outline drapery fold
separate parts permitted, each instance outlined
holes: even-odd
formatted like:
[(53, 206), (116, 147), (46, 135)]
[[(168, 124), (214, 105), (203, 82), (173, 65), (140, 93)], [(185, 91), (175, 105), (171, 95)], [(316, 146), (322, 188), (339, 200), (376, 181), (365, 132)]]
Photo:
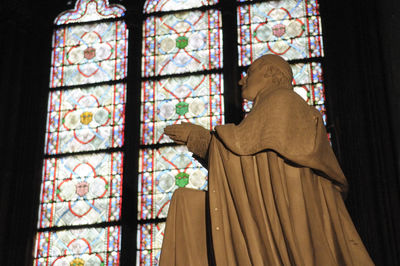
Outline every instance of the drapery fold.
[(214, 137), (211, 142), (209, 154), (210, 158), (210, 179), (209, 184), (211, 221), (214, 251), (217, 265), (373, 265), (346, 210), (341, 194), (329, 180), (316, 174), (309, 168), (292, 165), (274, 151), (266, 151), (250, 156), (239, 156), (226, 149), (221, 141)]
[[(262, 92), (257, 96), (253, 109), (245, 119), (238, 125), (229, 124), (216, 127), (216, 133), (210, 135), (208, 130), (191, 132), (187, 145), (192, 152), (201, 157), (208, 156), (209, 181), (208, 192), (195, 191), (209, 209), (212, 244), (216, 265), (220, 266), (249, 265), (293, 265), (299, 266), (360, 265), (364, 266), (373, 264), (353, 224), (341, 197), (347, 192), (347, 181), (330, 146), (320, 113), (313, 107), (308, 106), (295, 92), (284, 88)], [(177, 251), (185, 247), (187, 253), (196, 253), (195, 257), (207, 258), (207, 245), (194, 245), (198, 239), (204, 239), (206, 235), (206, 218), (205, 207), (193, 202), (195, 192), (187, 189), (177, 189), (171, 202), (160, 261), (161, 266), (174, 265), (197, 265), (201, 259), (185, 259), (189, 256)], [(209, 193), (209, 200), (204, 202), (205, 193)], [(191, 222), (182, 222), (187, 220), (188, 215)]]
[[(206, 231), (206, 221), (205, 204), (209, 204), (213, 245), (216, 265), (305, 265), (373, 265), (353, 224), (344, 204), (341, 194), (329, 180), (316, 174), (309, 168), (293, 165), (275, 152), (270, 150), (247, 156), (239, 156), (229, 151), (217, 137), (213, 136), (209, 149), (209, 192), (186, 189), (178, 189), (174, 196), (170, 207), (161, 257), (161, 265), (207, 265), (207, 247), (203, 244), (194, 247), (192, 243), (205, 243)], [(209, 193), (209, 203), (205, 202), (205, 193)], [(197, 258), (189, 260), (185, 252)]]

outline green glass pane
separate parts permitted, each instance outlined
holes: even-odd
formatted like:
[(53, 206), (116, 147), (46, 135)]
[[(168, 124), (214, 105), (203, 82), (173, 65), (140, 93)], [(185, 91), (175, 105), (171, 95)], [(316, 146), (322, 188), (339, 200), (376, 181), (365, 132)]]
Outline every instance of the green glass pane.
[(218, 10), (208, 10), (204, 12), (200, 11), (180, 12), (166, 15), (159, 17), (148, 17), (145, 21), (143, 27), (143, 54), (142, 75), (148, 77), (157, 75), (161, 75), (209, 70), (222, 67), (222, 44), (221, 15)]
[(167, 216), (169, 204), (173, 193), (177, 188), (182, 187), (204, 190), (207, 188), (207, 170), (200, 165), (191, 155), (185, 146), (177, 146), (173, 147), (166, 147), (158, 149), (142, 149), (140, 152), (139, 165), (138, 210), (138, 219), (162, 218)]

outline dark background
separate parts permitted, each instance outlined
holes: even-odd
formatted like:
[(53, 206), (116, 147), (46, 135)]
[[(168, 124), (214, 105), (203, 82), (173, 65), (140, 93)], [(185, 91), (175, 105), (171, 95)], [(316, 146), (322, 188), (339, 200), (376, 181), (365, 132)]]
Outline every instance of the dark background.
[[(334, 1), (321, 0), (325, 54), (323, 61), (326, 86), (329, 130), (333, 131), (333, 146), (350, 184), (350, 190), (346, 203), (355, 224), (371, 256), (377, 265), (400, 265), (400, 191), (399, 186), (400, 122), (400, 0), (373, 0)], [(1, 142), (0, 150), (2, 154), (0, 176), (0, 265), (30, 265), (32, 261), (33, 238), (35, 233), (43, 151), (51, 53), (52, 21), (61, 12), (74, 7), (74, 1), (55, 1), (3, 0), (0, 4), (0, 56)], [(140, 70), (141, 33), (142, 1), (109, 1), (113, 3), (120, 3), (128, 8), (127, 19), (130, 31), (128, 78), (129, 86), (137, 89), (128, 93), (127, 114), (127, 135), (128, 156), (133, 163), (138, 146), (136, 126), (139, 118), (135, 113), (139, 102)], [(122, 223), (125, 232), (123, 238), (121, 263), (134, 265), (135, 249), (135, 181), (126, 181), (124, 192), (130, 200), (124, 199)], [(239, 121), (235, 106), (235, 81), (226, 81), (232, 84), (232, 92), (227, 92), (227, 122)], [(221, 5), (224, 17), (234, 16), (233, 0), (222, 0)], [(224, 27), (224, 42), (227, 46), (225, 54), (234, 53), (228, 45), (229, 38), (227, 30), (235, 31), (234, 25), (227, 23)], [(136, 180), (135, 162), (127, 173), (124, 180)]]

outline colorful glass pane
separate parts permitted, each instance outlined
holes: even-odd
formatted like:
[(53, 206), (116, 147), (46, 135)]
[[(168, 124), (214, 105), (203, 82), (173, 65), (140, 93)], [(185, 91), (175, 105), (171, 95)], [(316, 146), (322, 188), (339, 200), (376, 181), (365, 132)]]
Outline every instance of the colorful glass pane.
[(203, 190), (207, 188), (207, 170), (200, 165), (192, 156), (185, 146), (176, 146), (172, 147), (165, 147), (158, 149), (143, 149), (140, 151), (139, 166), (139, 182), (138, 193), (139, 197), (138, 204), (138, 219), (163, 218), (167, 216), (170, 200), (174, 191), (179, 187), (183, 187)]
[[(327, 124), (327, 122), (326, 109), (324, 104), (319, 104), (321, 105), (315, 105), (315, 108), (319, 111), (320, 111), (321, 114), (325, 125)], [(328, 135), (329, 139), (330, 139), (329, 133)]]
[(250, 100), (243, 99), (242, 106), (244, 112), (246, 113), (250, 112), (253, 106), (253, 101), (248, 101)]
[(145, 4), (144, 5), (144, 13), (149, 13), (166, 11), (170, 11), (187, 9), (199, 7), (204, 6), (214, 5), (218, 3), (220, 1), (216, 0), (147, 0)]
[(114, 4), (109, 6), (108, 0), (78, 0), (75, 5), (75, 10), (68, 10), (62, 13), (55, 19), (54, 24), (58, 25), (81, 22), (86, 22), (113, 18), (122, 17), (125, 13), (125, 9), (123, 6)]
[(324, 92), (324, 88), (322, 83), (318, 83), (316, 84), (310, 84), (299, 86), (294, 86), (294, 91), (302, 97), (309, 105), (313, 105), (324, 104), (325, 100)]
[(88, 228), (69, 230), (65, 230), (54, 232), (37, 232), (36, 243), (34, 265), (40, 266), (55, 265), (118, 265), (120, 256), (120, 227), (107, 227), (103, 228)]
[(221, 20), (221, 15), (219, 11), (215, 10), (208, 10), (203, 12), (201, 11), (179, 12), (158, 17), (153, 16), (147, 18), (144, 22), (143, 29), (144, 35), (143, 42), (142, 75), (146, 77), (157, 75), (161, 75), (208, 70), (222, 67), (222, 56), (221, 47), (222, 43)]
[(69, 90), (49, 92), (49, 103), (46, 142), (45, 150), (47, 154), (56, 154), (70, 152), (85, 151), (116, 147), (121, 147), (124, 139), (124, 124), (125, 100), (126, 88), (125, 84), (108, 85), (96, 86), (83, 89), (78, 88)]
[(316, 0), (279, 0), (238, 6), (238, 21), (239, 65), (244, 66), (251, 64), (256, 59), (262, 55), (270, 53), (280, 55), (287, 60), (299, 59), (317, 57), (323, 57), (323, 52), (321, 30), (321, 24), (318, 9), (318, 4)]
[[(175, 77), (159, 78), (159, 76), (183, 73), (190, 73), (222, 68), (222, 46), (221, 13), (217, 10), (176, 12), (165, 15), (150, 16), (146, 17), (143, 23), (143, 39), (142, 76), (150, 78), (142, 82), (141, 115), (141, 145), (150, 145), (172, 142), (163, 132), (165, 126), (185, 122), (197, 124), (209, 129), (224, 122), (223, 89), (223, 78), (221, 74), (197, 74)], [(180, 187), (184, 187), (202, 190), (207, 189), (207, 171), (192, 156), (185, 146), (166, 146), (157, 149), (150, 147), (141, 149), (139, 155), (138, 198), (138, 220), (166, 218), (173, 191)], [(163, 224), (152, 223), (138, 226), (137, 259), (139, 265), (158, 265), (163, 233)], [(186, 1), (180, 0), (162, 0), (160, 1), (147, 1), (145, 5), (145, 13), (168, 11), (217, 4), (217, 0)]]
[(161, 252), (162, 241), (164, 236), (165, 223), (160, 223), (156, 224), (144, 224), (138, 226), (137, 238), (137, 248), (138, 252), (137, 256), (139, 261), (139, 265), (158, 265), (159, 261), (159, 257)]
[(190, 122), (201, 125), (209, 129), (215, 126), (223, 123), (223, 80), (221, 74), (213, 74), (209, 75), (195, 75), (184, 77), (163, 79), (155, 81), (150, 80), (142, 83), (141, 134), (141, 144), (153, 144), (157, 143), (170, 142), (169, 138), (163, 134), (165, 126), (182, 122)]
[(44, 167), (38, 227), (43, 228), (58, 226), (62, 226), (88, 224), (103, 222), (115, 221), (119, 219), (121, 210), (122, 176), (123, 159), (121, 153), (98, 153), (87, 155), (78, 155), (59, 158), (52, 158), (44, 160)]
[(116, 80), (125, 78), (127, 73), (127, 39), (128, 31), (125, 22), (121, 21), (107, 22), (65, 27), (55, 30), (53, 41), (52, 61), (50, 83), (50, 87), (54, 87), (67, 86)]
[(292, 64), (291, 66), (293, 74), (293, 84), (296, 85), (307, 84), (323, 82), (322, 75), (323, 74), (322, 69), (321, 63), (315, 62), (311, 62), (313, 63), (302, 63)]
[[(125, 15), (125, 8), (119, 5), (109, 5), (108, 0), (76, 0), (75, 9), (61, 13), (54, 22), (57, 26), (53, 34), (51, 71), (50, 72), (50, 88), (59, 88), (49, 92), (48, 113), (41, 192), (38, 227), (42, 231), (37, 233), (34, 254), (34, 265), (119, 265), (120, 249), (120, 226), (107, 227), (108, 223), (120, 220), (121, 212), (123, 164), (123, 152), (100, 152), (99, 149), (118, 148), (122, 147), (124, 139), (124, 128), (126, 84), (92, 85), (100, 82), (120, 80), (126, 77), (127, 65), (127, 43), (128, 31), (124, 21), (115, 19)], [(90, 154), (72, 154), (83, 151), (95, 151)], [(75, 85), (92, 84), (83, 88)], [(73, 88), (58, 89), (66, 86), (76, 86)], [(56, 156), (64, 153), (71, 153), (63, 156)], [(92, 225), (83, 229), (82, 225)]]

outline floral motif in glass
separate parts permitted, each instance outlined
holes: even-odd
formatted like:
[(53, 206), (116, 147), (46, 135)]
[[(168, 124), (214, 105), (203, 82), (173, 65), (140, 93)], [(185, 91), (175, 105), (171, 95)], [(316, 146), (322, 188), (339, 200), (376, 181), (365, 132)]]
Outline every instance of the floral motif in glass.
[(53, 37), (52, 65), (51, 68), (50, 87), (58, 87), (117, 80), (125, 78), (127, 73), (127, 39), (128, 31), (125, 22), (120, 21), (62, 27), (56, 30)]
[[(128, 32), (125, 22), (121, 18), (125, 13), (125, 8), (119, 5), (109, 5), (108, 0), (76, 0), (75, 9), (61, 13), (54, 21), (56, 27), (53, 33), (51, 70), (50, 71), (50, 86), (47, 123), (38, 225), (34, 254), (34, 265), (119, 265), (121, 231), (119, 226), (108, 226), (110, 222), (120, 221), (123, 166), (123, 152), (104, 152), (98, 150), (122, 147), (124, 138), (123, 132), (124, 128), (126, 84), (121, 83), (117, 84), (97, 85), (92, 83), (120, 80), (126, 77), (127, 51), (127, 38)], [(94, 151), (89, 154), (73, 154), (81, 151)], [(91, 84), (82, 88), (81, 84)]]
[(123, 132), (124, 128), (125, 97), (126, 89), (125, 84), (120, 84), (96, 86), (83, 89), (79, 88), (61, 91), (51, 91), (49, 97), (49, 104), (45, 153), (50, 154), (95, 150), (122, 146), (124, 138)]
[(318, 8), (318, 4), (316, 0), (281, 0), (279, 1), (270, 1), (259, 3), (238, 6), (238, 21), (239, 65), (244, 66), (251, 64), (256, 59), (262, 55), (270, 53), (279, 55), (288, 60), (318, 57), (323, 57), (323, 48), (321, 32), (321, 25)]
[[(218, 0), (199, 1), (164, 0), (160, 1), (146, 1), (144, 13), (149, 13), (143, 23), (142, 76), (146, 79), (142, 82), (141, 115), (141, 144), (145, 146), (139, 152), (138, 203), (138, 219), (142, 221), (138, 227), (137, 252), (137, 262), (142, 265), (158, 265), (163, 234), (164, 224), (145, 220), (166, 218), (172, 194), (178, 187), (183, 187), (203, 190), (207, 189), (207, 170), (200, 165), (192, 156), (185, 146), (165, 146), (159, 147), (147, 146), (173, 142), (163, 132), (165, 126), (185, 122), (190, 122), (210, 129), (224, 122), (223, 89), (223, 77), (220, 73), (207, 74), (197, 73), (212, 70), (222, 71), (222, 45), (221, 14), (219, 10), (208, 9), (204, 11), (181, 11), (165, 14), (152, 15), (151, 12), (159, 12), (194, 8), (200, 5), (214, 5)], [(168, 76), (175, 74), (187, 74), (177, 76)]]
[(217, 10), (208, 10), (203, 12), (201, 11), (179, 12), (158, 17), (154, 16), (148, 17), (144, 22), (143, 27), (144, 35), (143, 42), (142, 75), (146, 77), (178, 73), (201, 71), (219, 68), (222, 68), (222, 56), (221, 47), (222, 43), (221, 20), (221, 13)]
[(223, 122), (223, 79), (221, 74), (212, 74), (208, 75), (193, 75), (185, 77), (161, 79), (162, 80), (150, 80), (142, 83), (141, 134), (141, 144), (151, 144), (167, 142), (172, 142), (169, 138), (163, 134), (165, 126), (182, 122), (189, 122), (201, 125), (209, 129)]
[(119, 265), (120, 251), (120, 227), (114, 227), (96, 228), (88, 228), (58, 231), (54, 232), (37, 232), (34, 266), (60, 265)]
[(123, 158), (121, 153), (97, 153), (89, 155), (78, 155), (59, 158), (52, 158), (44, 160), (44, 168), (38, 226), (40, 228), (88, 224), (104, 222), (115, 221), (119, 219), (121, 210), (122, 178), (122, 174)]
[(207, 188), (207, 170), (200, 165), (192, 156), (185, 146), (175, 146), (173, 147), (165, 147), (158, 149), (142, 149), (140, 152), (139, 165), (138, 210), (138, 218), (143, 219), (164, 218), (167, 216), (169, 205), (173, 192), (179, 187), (183, 187), (203, 190)]

